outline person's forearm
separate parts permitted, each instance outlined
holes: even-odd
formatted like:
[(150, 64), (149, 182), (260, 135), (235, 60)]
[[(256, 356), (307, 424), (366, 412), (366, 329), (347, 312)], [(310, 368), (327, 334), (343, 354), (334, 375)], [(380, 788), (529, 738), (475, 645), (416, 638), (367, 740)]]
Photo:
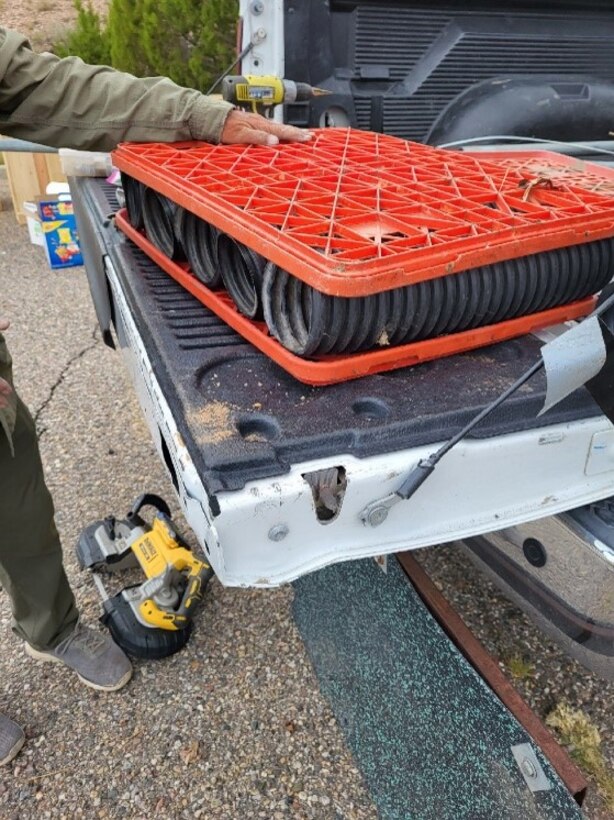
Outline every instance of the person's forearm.
[(59, 59), (49, 54), (34, 54), (25, 39), (16, 33), (0, 30), (0, 133), (57, 147), (109, 151), (122, 141), (144, 142), (200, 139), (215, 142), (219, 140), (225, 120), (232, 108), (230, 104), (208, 98), (193, 90), (183, 89), (164, 78), (138, 79), (105, 67), (88, 66), (77, 58)]

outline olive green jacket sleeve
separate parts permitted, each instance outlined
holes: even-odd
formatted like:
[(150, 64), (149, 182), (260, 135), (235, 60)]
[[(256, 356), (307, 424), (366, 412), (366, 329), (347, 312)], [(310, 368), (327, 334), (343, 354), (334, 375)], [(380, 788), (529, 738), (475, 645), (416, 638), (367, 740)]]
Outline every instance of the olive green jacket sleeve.
[(104, 66), (91, 66), (74, 57), (60, 59), (48, 53), (38, 54), (32, 51), (27, 40), (17, 33), (0, 28), (0, 133), (57, 147), (109, 151), (122, 141), (144, 142), (198, 139), (218, 142), (226, 118), (232, 106), (227, 103), (209, 98), (196, 91), (182, 88), (165, 78), (149, 78), (139, 79)]
[[(51, 54), (37, 54), (32, 51), (26, 39), (17, 33), (0, 28), (0, 134), (33, 141), (57, 147), (109, 151), (122, 141), (146, 142), (157, 141), (165, 142), (198, 139), (214, 142), (219, 141), (225, 120), (232, 106), (224, 102), (210, 99), (196, 91), (182, 88), (165, 78), (138, 79), (107, 67), (86, 65), (78, 58), (59, 59)], [(0, 435), (6, 434), (10, 444), (15, 421), (15, 393), (9, 397), (9, 407), (0, 410)], [(11, 362), (8, 350), (0, 333), (0, 377), (11, 383)]]

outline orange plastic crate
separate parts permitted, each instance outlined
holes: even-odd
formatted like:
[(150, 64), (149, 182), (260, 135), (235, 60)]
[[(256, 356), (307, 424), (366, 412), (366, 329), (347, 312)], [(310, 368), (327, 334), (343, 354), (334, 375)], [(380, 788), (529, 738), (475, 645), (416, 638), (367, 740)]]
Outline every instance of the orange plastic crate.
[(342, 129), (321, 129), (310, 143), (288, 143), (273, 147), (215, 146), (205, 143), (121, 145), (112, 157), (118, 168), (180, 204), (322, 292), (340, 296), (363, 296), (499, 261), (614, 236), (614, 171), (549, 152), (505, 152), (470, 154), (431, 147), (380, 134)]

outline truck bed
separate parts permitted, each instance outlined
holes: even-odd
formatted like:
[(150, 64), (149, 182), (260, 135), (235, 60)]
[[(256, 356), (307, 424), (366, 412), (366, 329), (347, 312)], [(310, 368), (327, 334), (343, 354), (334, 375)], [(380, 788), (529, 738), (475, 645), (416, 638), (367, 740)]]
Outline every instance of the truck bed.
[[(101, 276), (110, 284), (112, 318), (151, 429), (179, 493), (190, 521), (224, 583), (266, 585), (281, 582), (333, 561), (446, 541), (557, 512), (610, 494), (612, 465), (601, 461), (587, 474), (594, 434), (608, 435), (611, 427), (585, 390), (579, 390), (543, 417), (537, 417), (545, 396), (544, 374), (538, 375), (478, 428), (473, 436), (449, 455), (412, 501), (398, 506), (378, 529), (366, 527), (358, 515), (365, 504), (395, 489), (406, 472), (438, 443), (448, 438), (538, 359), (541, 341), (530, 336), (433, 362), (324, 388), (311, 388), (298, 382), (246, 342), (167, 275), (115, 229), (109, 216), (117, 207), (115, 188), (100, 180), (80, 178), (70, 181), (92, 290), (104, 291)], [(340, 513), (331, 521), (320, 521), (307, 475), (333, 466), (342, 468), (345, 479)]]

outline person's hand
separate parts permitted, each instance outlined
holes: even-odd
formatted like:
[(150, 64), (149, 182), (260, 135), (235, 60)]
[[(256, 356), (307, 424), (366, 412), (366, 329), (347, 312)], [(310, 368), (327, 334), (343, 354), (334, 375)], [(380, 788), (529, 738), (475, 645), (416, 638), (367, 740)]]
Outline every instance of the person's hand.
[(237, 109), (230, 112), (225, 122), (220, 139), (221, 144), (252, 144), (272, 146), (277, 144), (281, 141), (295, 141), (304, 142), (313, 138), (310, 131), (291, 126), (282, 124), (255, 113)]
[[(11, 385), (4, 379), (0, 378), (0, 409), (4, 409), (8, 406), (9, 400), (8, 398), (12, 392)], [(0, 317), (0, 333), (8, 329), (10, 325), (9, 321)]]
[(4, 379), (0, 378), (0, 410), (6, 408), (9, 403), (9, 397), (13, 391), (10, 384)]

